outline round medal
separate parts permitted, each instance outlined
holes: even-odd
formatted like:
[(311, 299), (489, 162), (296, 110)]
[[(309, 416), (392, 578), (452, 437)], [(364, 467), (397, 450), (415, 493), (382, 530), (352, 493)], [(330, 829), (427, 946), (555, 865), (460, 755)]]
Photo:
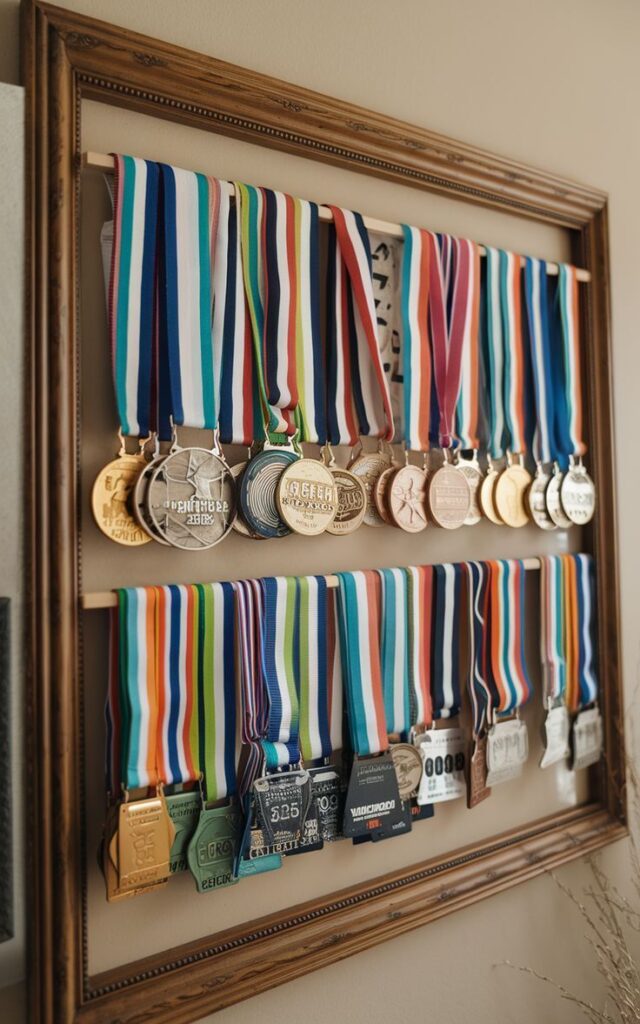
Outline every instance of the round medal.
[(337, 536), (352, 533), (362, 524), (366, 512), (367, 494), (363, 482), (349, 470), (334, 465), (331, 469), (337, 489), (337, 499), (338, 505), (335, 517), (327, 527), (327, 532)]
[(333, 475), (328, 467), (322, 462), (313, 459), (301, 458), (290, 464), (280, 475), (276, 492), (277, 505), (282, 520), (296, 533), (307, 536), (316, 536), (324, 532), (334, 519), (338, 508), (337, 490)]
[(143, 454), (130, 455), (122, 454), (102, 468), (95, 480), (92, 491), (92, 509), (95, 521), (100, 530), (113, 541), (126, 546), (140, 546), (150, 541), (151, 537), (138, 523), (131, 512), (131, 495), (138, 477), (147, 464)]
[(147, 505), (154, 527), (170, 545), (185, 550), (200, 550), (212, 547), (224, 538), (231, 529), (236, 510), (235, 488), (232, 473), (224, 460), (210, 450), (196, 447), (178, 449), (170, 454), (155, 471), (149, 483)]
[(165, 546), (169, 546), (167, 542), (156, 529), (147, 504), (149, 483), (155, 471), (165, 459), (166, 455), (158, 455), (148, 463), (139, 475), (135, 483), (132, 495), (132, 507), (135, 518), (138, 523), (150, 538)]
[(486, 518), (493, 523), (497, 525), (504, 525), (497, 511), (494, 500), (495, 488), (499, 475), (499, 471), (491, 464), (481, 484), (479, 496), (481, 509)]
[(547, 511), (552, 521), (561, 529), (567, 529), (573, 525), (572, 521), (566, 514), (563, 508), (561, 498), (561, 488), (563, 483), (564, 475), (560, 470), (556, 468), (547, 486), (545, 494), (545, 499)]
[(243, 475), (240, 490), (240, 504), (242, 515), (250, 530), (265, 538), (284, 537), (291, 532), (290, 527), (281, 519), (277, 505), (276, 495), (281, 474), (291, 463), (298, 460), (298, 456), (294, 450), (284, 447), (280, 449), (274, 448), (264, 449), (251, 459)]
[(482, 519), (482, 513), (480, 505), (480, 491), (483, 481), (482, 471), (476, 455), (471, 459), (465, 459), (461, 457), (456, 461), (456, 467), (463, 475), (466, 479), (469, 486), (471, 500), (468, 514), (463, 525), (470, 526), (476, 525)]
[(556, 529), (556, 524), (549, 516), (546, 504), (546, 490), (552, 476), (539, 465), (526, 497), (528, 510), (532, 520), (540, 528), (548, 531)]
[(563, 509), (567, 517), (576, 525), (584, 525), (592, 520), (595, 510), (595, 487), (593, 482), (582, 463), (572, 463), (561, 484), (560, 496)]
[(523, 465), (516, 463), (511, 463), (499, 476), (496, 482), (493, 497), (495, 508), (505, 525), (515, 528), (523, 527), (529, 520), (525, 504), (525, 497), (531, 485), (531, 476)]
[(369, 453), (363, 453), (359, 455), (349, 468), (353, 474), (361, 480), (364, 485), (367, 496), (367, 502), (363, 521), (367, 526), (378, 527), (383, 526), (384, 522), (376, 510), (373, 497), (373, 486), (382, 472), (390, 467), (391, 457), (383, 450)]
[(423, 773), (423, 763), (421, 755), (418, 749), (409, 743), (400, 743), (389, 746), (396, 774), (399, 794), (402, 800), (407, 800), (417, 793)]
[(399, 527), (409, 533), (416, 533), (425, 529), (427, 525), (426, 502), (426, 473), (418, 467), (411, 464), (407, 464), (394, 472), (389, 485), (388, 494), (388, 508), (392, 521)]
[[(233, 522), (233, 530), (245, 537), (255, 540), (265, 539), (257, 534), (252, 532), (247, 525), (242, 515), (240, 503), (238, 501), (237, 513)], [(242, 479), (248, 463), (247, 461), (236, 464), (230, 468), (235, 481), (236, 495), (240, 494)]]
[(398, 469), (397, 464), (392, 464), (379, 475), (372, 487), (373, 500), (376, 511), (385, 524), (389, 525), (393, 525), (393, 520), (390, 511), (388, 497), (389, 499), (388, 489), (391, 481)]
[(437, 525), (447, 529), (457, 529), (463, 525), (469, 513), (471, 502), (471, 494), (468, 482), (463, 474), (455, 467), (446, 462), (431, 477), (428, 493), (429, 510), (433, 519)]

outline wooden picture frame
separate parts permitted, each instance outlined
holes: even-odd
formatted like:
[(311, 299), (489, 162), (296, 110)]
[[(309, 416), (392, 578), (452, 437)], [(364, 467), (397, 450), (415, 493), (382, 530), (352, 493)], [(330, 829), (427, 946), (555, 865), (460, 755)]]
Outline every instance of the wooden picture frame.
[(0, 826), (2, 833), (7, 839), (0, 850), (0, 944), (15, 937), (12, 839), (14, 832), (12, 821), (13, 791), (12, 780), (12, 747), (11, 652), (11, 600), (6, 597), (0, 597)]
[[(625, 834), (624, 753), (622, 734), (616, 527), (609, 324), (609, 277), (606, 194), (323, 95), (33, 0), (23, 0), (24, 80), (28, 90), (27, 171), (29, 263), (28, 308), (28, 511), (29, 678), (27, 723), (30, 970), (31, 1017), (33, 1024), (118, 1021), (186, 1022), (371, 946), (597, 848)], [(79, 620), (80, 600), (78, 444), (78, 249), (81, 99), (87, 98), (270, 147), (570, 229), (575, 262), (592, 272), (591, 285), (581, 291), (591, 454), (600, 505), (587, 537), (596, 559), (599, 609), (599, 656), (607, 760), (592, 772), (589, 803), (438, 858), (93, 977), (88, 976), (86, 952), (85, 871), (83, 844), (83, 733)]]

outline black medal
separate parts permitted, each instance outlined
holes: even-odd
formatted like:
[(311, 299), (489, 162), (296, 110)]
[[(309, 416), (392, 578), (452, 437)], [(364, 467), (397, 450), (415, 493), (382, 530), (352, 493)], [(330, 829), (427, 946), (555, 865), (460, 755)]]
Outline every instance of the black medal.
[(347, 792), (343, 822), (343, 832), (346, 837), (368, 836), (375, 841), (411, 831), (411, 814), (409, 806), (400, 799), (396, 770), (389, 751), (378, 756), (354, 759)]
[(274, 846), (281, 843), (300, 841), (311, 804), (311, 782), (309, 774), (303, 770), (294, 770), (281, 772), (256, 779), (253, 785), (257, 824), (262, 831), (267, 845)]

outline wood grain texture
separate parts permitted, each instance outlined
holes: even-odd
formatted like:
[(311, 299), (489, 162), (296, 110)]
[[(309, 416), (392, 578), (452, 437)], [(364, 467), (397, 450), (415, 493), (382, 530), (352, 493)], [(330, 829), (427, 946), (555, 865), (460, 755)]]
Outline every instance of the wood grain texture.
[[(26, 436), (30, 439), (27, 589), (29, 622), (27, 712), (29, 897), (31, 1018), (36, 1024), (186, 1022), (425, 923), (620, 837), (625, 832), (624, 759), (622, 739), (616, 527), (613, 457), (606, 196), (601, 192), (305, 89), (32, 0), (23, 0), (24, 77), (27, 88), (28, 387)], [(482, 843), (234, 929), (92, 978), (87, 977), (84, 865), (82, 682), (78, 617), (82, 590), (78, 473), (78, 254), (79, 112), (83, 96), (233, 137), (572, 229), (576, 260), (594, 276), (581, 292), (589, 438), (600, 506), (589, 537), (598, 567), (600, 663), (608, 766), (593, 771), (592, 803)]]

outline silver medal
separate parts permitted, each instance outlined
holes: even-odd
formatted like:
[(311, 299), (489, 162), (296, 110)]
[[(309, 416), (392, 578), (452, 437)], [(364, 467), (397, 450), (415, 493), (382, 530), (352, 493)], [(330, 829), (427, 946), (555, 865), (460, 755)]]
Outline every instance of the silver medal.
[(203, 448), (191, 447), (177, 450), (170, 454), (156, 470), (149, 483), (147, 505), (154, 529), (172, 546), (186, 550), (202, 550), (213, 546), (226, 537), (231, 529), (236, 512), (235, 488), (232, 474), (226, 462), (214, 452)]
[(576, 462), (572, 458), (569, 468), (562, 481), (560, 495), (563, 510), (570, 521), (577, 525), (584, 525), (592, 520), (595, 510), (596, 497), (594, 484), (581, 461)]
[(512, 719), (505, 721), (499, 721), (492, 726), (488, 734), (487, 751), (487, 771), (486, 786), (491, 787), (512, 780), (520, 775), (528, 757), (528, 735), (525, 723), (518, 719)]

